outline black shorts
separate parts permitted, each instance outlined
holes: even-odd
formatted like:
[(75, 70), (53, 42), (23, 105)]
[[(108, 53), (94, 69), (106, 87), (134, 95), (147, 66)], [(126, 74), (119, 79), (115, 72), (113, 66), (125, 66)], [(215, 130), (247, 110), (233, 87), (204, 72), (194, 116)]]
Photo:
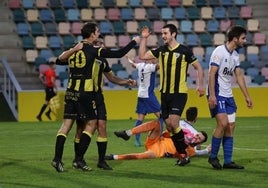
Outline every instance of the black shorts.
[(173, 94), (161, 93), (161, 114), (163, 118), (163, 119), (167, 119), (170, 114), (175, 114), (181, 116), (182, 113), (185, 107), (187, 101), (187, 97), (188, 97), (187, 93), (175, 93)]
[(102, 93), (96, 93), (96, 98), (97, 114), (97, 119), (100, 120), (105, 120), (106, 122), (107, 118), (107, 113), (105, 104), (104, 99), (104, 97)]
[(71, 119), (75, 120), (80, 119), (86, 121), (90, 120), (97, 119), (97, 112), (95, 96), (95, 92), (80, 92), (67, 90), (65, 96), (64, 115), (64, 119)]
[(45, 95), (45, 100), (48, 101), (56, 95), (55, 91), (54, 93), (54, 88), (52, 87), (46, 87), (45, 89), (46, 97)]

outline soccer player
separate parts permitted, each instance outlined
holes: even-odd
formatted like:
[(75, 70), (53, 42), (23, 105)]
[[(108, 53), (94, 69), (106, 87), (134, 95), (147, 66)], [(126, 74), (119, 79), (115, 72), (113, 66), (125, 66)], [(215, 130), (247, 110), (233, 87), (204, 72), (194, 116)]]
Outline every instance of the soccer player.
[[(98, 154), (99, 158), (98, 160), (97, 167), (106, 170), (112, 170), (112, 167), (109, 166), (104, 159), (106, 153), (107, 143), (107, 130), (106, 132), (107, 117), (106, 108), (102, 91), (103, 81), (103, 74), (111, 82), (118, 85), (126, 85), (133, 86), (137, 83), (131, 79), (123, 79), (115, 75), (111, 69), (108, 62), (105, 58), (99, 57), (95, 61), (95, 65), (98, 70), (98, 73), (95, 78), (93, 78), (95, 87), (97, 92), (96, 93), (96, 99), (97, 121), (97, 126), (93, 133), (97, 130), (98, 134), (96, 144), (97, 142)], [(80, 120), (77, 120), (77, 130), (75, 135), (75, 139), (74, 146), (75, 153), (77, 156), (79, 146), (80, 138), (84, 128), (84, 122)], [(92, 45), (104, 48), (104, 42), (102, 36), (98, 36), (100, 37), (92, 43), (94, 44)], [(77, 164), (75, 160), (73, 163), (73, 167), (77, 168)]]
[(58, 172), (64, 172), (62, 158), (64, 145), (67, 135), (71, 129), (75, 120), (79, 119), (85, 123), (85, 127), (82, 133), (78, 150), (75, 160), (78, 168), (87, 171), (91, 170), (84, 160), (84, 156), (91, 141), (91, 138), (97, 125), (96, 97), (96, 89), (94, 86), (94, 79), (99, 72), (95, 68), (95, 60), (97, 57), (116, 58), (122, 57), (138, 43), (140, 39), (138, 36), (133, 38), (133, 40), (126, 46), (118, 50), (110, 50), (94, 46), (92, 44), (95, 40), (99, 38), (100, 33), (97, 24), (88, 22), (84, 24), (81, 30), (81, 34), (84, 39), (74, 47), (62, 53), (59, 57), (57, 61), (58, 64), (68, 62), (70, 74), (65, 96), (64, 117), (63, 123), (57, 134), (55, 149), (55, 154), (51, 164)]
[[(129, 62), (132, 66), (138, 70), (138, 97), (136, 109), (136, 112), (138, 116), (137, 119), (135, 126), (138, 126), (143, 123), (144, 119), (147, 114), (154, 113), (157, 118), (159, 118), (162, 126), (163, 122), (162, 118), (160, 118), (160, 105), (155, 95), (154, 89), (155, 87), (155, 83), (156, 73), (159, 67), (157, 63), (151, 63), (156, 61), (156, 59), (152, 59), (144, 62), (136, 63), (127, 56), (127, 58)], [(135, 137), (135, 146), (141, 146), (140, 138), (140, 134), (136, 134)]]
[[(40, 72), (39, 78), (44, 85), (45, 85), (45, 91), (46, 95), (45, 98), (45, 102), (41, 108), (39, 113), (36, 118), (40, 121), (42, 121), (42, 115), (46, 109), (49, 103), (50, 99), (54, 97), (56, 95), (57, 89), (56, 83), (56, 78), (55, 67), (56, 69), (55, 63), (54, 61), (50, 61), (49, 64), (49, 69), (47, 69), (44, 73)], [(50, 121), (51, 119), (51, 115), (50, 117), (51, 110), (50, 106), (48, 110), (45, 114)]]
[[(236, 50), (238, 47), (243, 47), (246, 42), (246, 35), (247, 31), (243, 27), (237, 26), (232, 26), (227, 33), (227, 42), (224, 44), (217, 47), (213, 52), (210, 59), (209, 67), (208, 90), (208, 102), (212, 118), (215, 117), (217, 125), (212, 137), (212, 146), (211, 153), (209, 157), (208, 161), (212, 166), (213, 168), (218, 169), (226, 168), (231, 169), (244, 169), (244, 166), (239, 165), (232, 161), (233, 145), (233, 139), (235, 124), (236, 112), (237, 108), (232, 92), (231, 80), (233, 75), (235, 75), (238, 84), (245, 98), (246, 103), (248, 108), (252, 108), (253, 104), (249, 95), (245, 82), (243, 74), (239, 66), (239, 55)], [(219, 163), (218, 154), (221, 143), (223, 147), (224, 159), (223, 166)]]
[[(129, 130), (115, 132), (115, 135), (124, 139), (124, 140), (128, 140), (132, 134), (133, 135), (145, 132), (149, 132), (145, 142), (145, 146), (146, 152), (115, 155), (110, 155), (106, 156), (106, 159), (115, 160), (138, 159), (146, 159), (168, 157), (178, 157), (179, 155), (168, 132), (167, 131), (161, 132), (161, 123), (157, 120), (147, 122)], [(188, 156), (191, 157), (197, 155), (204, 155), (210, 153), (210, 145), (206, 149), (200, 150), (200, 144), (206, 142), (207, 138), (206, 132), (202, 131), (198, 132), (192, 125), (196, 122), (197, 116), (197, 107), (190, 107), (187, 111), (186, 120), (181, 120), (179, 124), (184, 133), (185, 143), (187, 147), (186, 151)], [(178, 160), (177, 164), (180, 165), (179, 160)]]
[(144, 60), (156, 58), (159, 60), (160, 83), (161, 101), (161, 115), (165, 122), (167, 130), (171, 135), (172, 140), (175, 146), (177, 151), (180, 155), (178, 164), (181, 166), (187, 165), (190, 161), (185, 150), (187, 146), (184, 141), (184, 134), (179, 125), (180, 118), (185, 106), (187, 99), (187, 74), (188, 66), (191, 65), (197, 70), (197, 90), (202, 97), (205, 91), (203, 84), (203, 71), (201, 66), (197, 59), (189, 48), (181, 44), (180, 45), (176, 39), (178, 30), (175, 25), (171, 24), (166, 24), (162, 29), (162, 37), (164, 44), (158, 48), (146, 51), (146, 42), (150, 35), (149, 27), (144, 27), (141, 32), (141, 40), (139, 50), (139, 58)]

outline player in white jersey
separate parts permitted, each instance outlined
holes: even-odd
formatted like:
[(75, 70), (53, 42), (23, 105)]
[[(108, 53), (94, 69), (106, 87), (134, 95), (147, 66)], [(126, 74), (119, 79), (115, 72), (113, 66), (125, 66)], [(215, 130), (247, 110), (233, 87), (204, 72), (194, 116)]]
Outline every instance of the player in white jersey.
[[(213, 168), (218, 169), (226, 168), (231, 169), (244, 169), (244, 167), (237, 164), (232, 161), (233, 145), (233, 137), (235, 125), (235, 120), (237, 107), (233, 96), (231, 84), (231, 80), (233, 75), (235, 76), (238, 84), (245, 98), (246, 103), (248, 108), (252, 108), (253, 104), (250, 97), (245, 83), (244, 76), (239, 66), (239, 56), (235, 49), (243, 47), (246, 42), (246, 36), (247, 30), (240, 26), (232, 26), (227, 33), (227, 42), (220, 46), (216, 47), (211, 56), (209, 65), (208, 92), (208, 101), (211, 114), (212, 117), (215, 117), (217, 125), (212, 137), (212, 144), (211, 153), (208, 161), (212, 166)], [(220, 148), (221, 142), (223, 146), (224, 161), (223, 166), (219, 163), (218, 154)]]
[[(155, 87), (155, 83), (156, 73), (158, 69), (158, 64), (154, 63), (157, 59), (148, 60), (150, 61), (144, 62), (136, 63), (133, 61), (127, 56), (128, 60), (131, 64), (132, 66), (138, 70), (138, 78), (137, 82), (138, 86), (138, 99), (136, 108), (136, 112), (138, 116), (135, 126), (138, 126), (143, 123), (143, 122), (145, 118), (146, 114), (154, 113), (161, 123), (162, 126), (163, 122), (162, 118), (160, 118), (160, 105), (155, 95), (154, 89)], [(140, 134), (136, 134), (135, 139), (135, 145), (137, 146), (141, 146), (140, 138)]]

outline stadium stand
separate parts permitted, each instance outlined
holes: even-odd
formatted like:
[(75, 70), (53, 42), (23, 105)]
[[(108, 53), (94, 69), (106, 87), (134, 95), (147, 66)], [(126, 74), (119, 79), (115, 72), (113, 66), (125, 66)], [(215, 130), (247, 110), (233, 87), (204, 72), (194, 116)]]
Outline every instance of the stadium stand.
[[(180, 32), (177, 37), (177, 40), (193, 48), (203, 67), (207, 67), (207, 63), (210, 53), (209, 48), (213, 49), (216, 46), (225, 42), (225, 34), (229, 27), (234, 24), (241, 25), (248, 28), (247, 43), (249, 47), (253, 46), (260, 51), (253, 54), (250, 48), (239, 53), (241, 60), (250, 63), (250, 68), (257, 66), (259, 69), (265, 67), (264, 61), (268, 61), (268, 54), (265, 48), (267, 42), (265, 33), (260, 30), (260, 21), (254, 16), (253, 9), (245, 0), (157, 0), (59, 0), (8, 0), (7, 5), (12, 12), (12, 18), (16, 25), (16, 31), (21, 40), (22, 47), (25, 51), (27, 62), (33, 62), (37, 53), (39, 57), (41, 50), (47, 49), (51, 51), (52, 55), (57, 55), (65, 49), (70, 47), (77, 41), (81, 40), (80, 30), (83, 22), (92, 21), (99, 23), (101, 33), (105, 35), (105, 39), (107, 47), (112, 48), (122, 47), (130, 41), (131, 37), (138, 34), (140, 28), (145, 25), (149, 25), (152, 30), (152, 35), (150, 39), (149, 46), (154, 47), (161, 43), (161, 30), (164, 25), (168, 23), (172, 23), (178, 27)], [(203, 49), (202, 54), (197, 50), (198, 48)], [(251, 77), (252, 82), (261, 78), (255, 79)], [(126, 70), (130, 76), (130, 70)]]

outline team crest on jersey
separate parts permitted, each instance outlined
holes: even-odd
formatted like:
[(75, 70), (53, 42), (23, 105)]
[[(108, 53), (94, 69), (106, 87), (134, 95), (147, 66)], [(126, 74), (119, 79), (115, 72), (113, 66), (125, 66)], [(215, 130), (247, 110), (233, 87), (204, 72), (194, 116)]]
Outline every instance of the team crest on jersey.
[(179, 53), (175, 53), (176, 58), (180, 57), (181, 54)]

